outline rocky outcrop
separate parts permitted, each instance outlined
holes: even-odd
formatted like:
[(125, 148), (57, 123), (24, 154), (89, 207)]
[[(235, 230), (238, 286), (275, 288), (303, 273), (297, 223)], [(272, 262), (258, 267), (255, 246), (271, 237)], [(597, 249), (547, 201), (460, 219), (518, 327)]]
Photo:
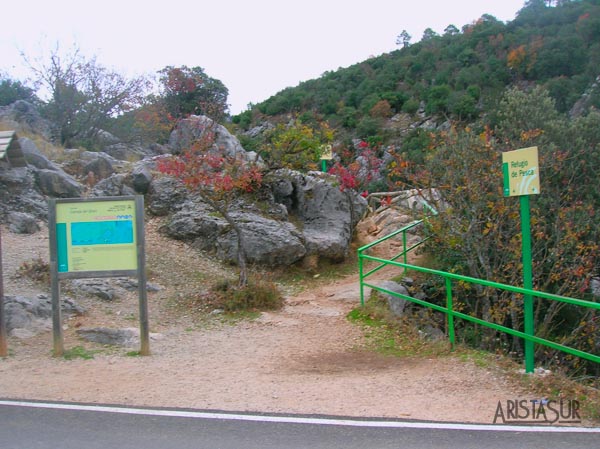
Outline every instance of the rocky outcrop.
[[(271, 266), (289, 266), (302, 259), (307, 253), (303, 236), (291, 223), (279, 221), (251, 213), (232, 213), (233, 217), (240, 226), (243, 234), (246, 256), (249, 263)], [(220, 234), (216, 242), (218, 258), (232, 262), (237, 261), (238, 250), (236, 233), (229, 228), (228, 232)]]
[(104, 147), (101, 151), (105, 153), (116, 159), (123, 161), (127, 161), (131, 162), (138, 161), (150, 154), (145, 152), (143, 148), (126, 144), (121, 142)]
[[(355, 225), (366, 209), (366, 201), (354, 193), (340, 191), (330, 176), (317, 172), (305, 174), (289, 170), (280, 170), (268, 175), (259, 200), (255, 198), (253, 204), (240, 198), (229, 213), (242, 230), (246, 254), (249, 262), (269, 266), (291, 265), (301, 260), (307, 255), (339, 262), (347, 257)], [(215, 252), (221, 259), (233, 262), (237, 260), (237, 235), (226, 221), (199, 200), (194, 201), (181, 197), (172, 201), (173, 196), (162, 194), (161, 199), (169, 198), (169, 202), (150, 200), (149, 207), (160, 205), (159, 212), (172, 214), (164, 231), (171, 237), (192, 242), (198, 248)], [(159, 178), (151, 184), (150, 191), (166, 191), (157, 187), (158, 181), (173, 188), (178, 184), (164, 181), (171, 178)]]
[(7, 214), (11, 212), (21, 212), (30, 214), (39, 219), (47, 219), (48, 208), (46, 199), (40, 192), (36, 185), (32, 169), (28, 168), (15, 168), (4, 170), (0, 169), (0, 219), (7, 220)]
[(295, 216), (302, 224), (302, 233), (304, 237), (307, 254), (314, 254), (335, 261), (342, 261), (347, 255), (354, 228), (366, 210), (366, 201), (362, 197), (351, 191), (342, 192), (335, 184), (335, 178), (319, 172), (311, 172), (307, 175), (286, 169), (282, 169), (273, 173), (269, 178), (275, 201), (285, 206), (289, 214)]
[(37, 134), (43, 136), (47, 141), (51, 141), (54, 133), (54, 126), (47, 120), (42, 118), (36, 106), (28, 101), (22, 100), (18, 100), (8, 106), (0, 107), (0, 119), (9, 124), (15, 124), (14, 129), (21, 129), (33, 134)]
[(225, 127), (216, 123), (206, 116), (192, 116), (179, 121), (176, 127), (171, 134), (169, 140), (169, 146), (174, 154), (180, 154), (184, 149), (189, 148), (196, 142), (211, 139), (211, 132), (215, 138), (209, 150), (217, 153), (242, 160), (260, 162), (259, 156), (254, 152), (249, 152), (244, 149), (237, 138), (230, 133)]
[[(145, 195), (145, 205), (150, 215), (171, 216), (164, 230), (172, 237), (192, 242), (196, 247), (213, 252), (223, 260), (236, 262), (238, 249), (237, 234), (226, 220), (189, 192), (179, 180), (156, 173), (156, 165), (161, 156), (146, 157), (138, 162), (131, 161), (145, 156), (148, 152), (116, 141), (115, 136), (101, 132), (106, 152), (90, 152), (74, 149), (65, 151), (65, 162), (61, 165), (47, 159), (32, 140), (24, 139), (26, 157), (31, 165), (23, 170), (13, 169), (0, 171), (0, 196), (4, 212), (27, 213), (32, 217), (14, 215), (20, 232), (28, 232), (34, 228), (24, 224), (47, 218), (47, 198), (78, 198), (86, 192), (91, 196), (111, 197), (140, 194)], [(334, 177), (319, 172), (303, 173), (283, 169), (266, 175), (261, 189), (256, 194), (237, 197), (228, 211), (242, 230), (245, 252), (249, 263), (270, 266), (292, 265), (307, 256), (318, 259), (323, 258), (338, 262), (344, 260), (348, 254), (354, 228), (366, 209), (366, 201), (351, 191), (341, 192)], [(234, 157), (240, 161), (256, 162), (258, 158), (255, 153), (245, 151), (238, 140), (222, 126), (203, 116), (193, 116), (181, 121), (171, 135), (168, 147), (176, 153), (209, 136), (215, 139), (207, 151)]]
[[(52, 325), (52, 308), (51, 299), (45, 295), (40, 295), (35, 298), (28, 298), (20, 296), (4, 296), (7, 332), (11, 335), (23, 338), (27, 338), (38, 333), (49, 330)], [(61, 310), (66, 315), (82, 315), (86, 310), (68, 297), (63, 297), (61, 300)]]
[(12, 211), (8, 215), (9, 230), (14, 233), (19, 234), (33, 234), (39, 231), (40, 227), (38, 223), (36, 218), (32, 215), (27, 213)]
[(101, 197), (114, 196), (126, 196), (136, 194), (133, 188), (130, 184), (130, 179), (128, 175), (120, 173), (121, 174), (115, 174), (108, 178), (102, 180), (95, 185), (90, 193), (91, 196)]
[(19, 143), (28, 165), (38, 169), (59, 170), (59, 167), (48, 159), (38, 148), (36, 144), (30, 139), (25, 137), (19, 137)]
[[(19, 142), (28, 165), (27, 167), (18, 168), (0, 167), (0, 205), (3, 213), (18, 212), (31, 214), (38, 219), (47, 219), (47, 198), (66, 198), (81, 197), (83, 190), (83, 186), (67, 173), (57, 164), (51, 161), (40, 151), (35, 142), (27, 138), (19, 138)], [(6, 220), (8, 215), (4, 215), (1, 219)]]
[(57, 198), (76, 198), (81, 196), (83, 188), (77, 181), (63, 171), (52, 170), (48, 169), (39, 169), (34, 171), (36, 183), (41, 193), (50, 197)]
[(185, 186), (179, 180), (169, 177), (158, 177), (152, 181), (148, 188), (148, 193), (146, 197), (146, 205), (148, 212), (156, 216), (165, 216), (179, 209), (182, 204), (188, 199), (189, 193)]

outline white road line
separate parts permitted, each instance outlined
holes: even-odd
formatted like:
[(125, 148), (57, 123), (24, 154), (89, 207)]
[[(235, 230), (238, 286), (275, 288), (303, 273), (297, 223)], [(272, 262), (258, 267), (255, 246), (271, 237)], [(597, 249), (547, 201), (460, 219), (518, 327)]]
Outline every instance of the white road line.
[(0, 400), (0, 405), (8, 406), (83, 411), (89, 411), (138, 415), (188, 418), (279, 423), (323, 425), (359, 427), (386, 428), (396, 428), (448, 430), (487, 431), (512, 432), (537, 432), (560, 433), (600, 433), (600, 428), (582, 427), (496, 425), (486, 424), (469, 424), (434, 422), (416, 422), (363, 420), (355, 419), (317, 418), (293, 416), (278, 416), (226, 413), (150, 409), (74, 404), (32, 402), (22, 401)]

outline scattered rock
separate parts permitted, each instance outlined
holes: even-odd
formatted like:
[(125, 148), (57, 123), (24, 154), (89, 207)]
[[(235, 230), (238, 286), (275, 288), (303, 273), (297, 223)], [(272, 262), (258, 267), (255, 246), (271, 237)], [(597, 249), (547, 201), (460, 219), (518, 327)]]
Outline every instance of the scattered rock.
[[(7, 332), (11, 335), (18, 336), (25, 338), (47, 330), (51, 328), (52, 306), (51, 299), (46, 296), (42, 295), (36, 298), (30, 298), (19, 296), (4, 296)], [(66, 315), (83, 315), (86, 310), (66, 296), (61, 299), (61, 311)]]
[(139, 345), (140, 338), (140, 334), (139, 330), (135, 328), (113, 329), (105, 327), (97, 327), (95, 328), (81, 328), (76, 331), (80, 337), (88, 341), (101, 344), (120, 346), (130, 348)]
[[(138, 289), (139, 283), (137, 279), (131, 278), (118, 278), (114, 280), (118, 286), (126, 290), (130, 291), (134, 291)], [(152, 292), (157, 292), (163, 289), (159, 285), (148, 282), (147, 281), (146, 286), (147, 291)]]
[(72, 281), (72, 287), (88, 295), (95, 296), (105, 301), (112, 301), (118, 297), (116, 290), (111, 285), (108, 280), (91, 278), (92, 279), (76, 279)]
[(55, 170), (53, 171), (59, 170), (58, 166), (52, 162), (40, 151), (35, 143), (30, 139), (26, 137), (19, 137), (19, 143), (22, 151), (28, 164), (36, 168), (40, 169)]
[(237, 138), (230, 133), (224, 126), (216, 123), (211, 119), (205, 116), (197, 116), (193, 115), (178, 122), (176, 127), (172, 132), (169, 139), (169, 146), (174, 154), (179, 154), (185, 149), (191, 147), (194, 142), (198, 141), (205, 137), (206, 133), (210, 132), (214, 133), (214, 143), (209, 151), (235, 158), (245, 161), (262, 162), (259, 157), (255, 152), (249, 152), (244, 149)]
[[(387, 300), (388, 306), (390, 310), (394, 315), (399, 317), (403, 315), (408, 301), (398, 297), (383, 292), (377, 291), (378, 295), (382, 296), (383, 298)], [(392, 292), (404, 295), (409, 296), (409, 293), (405, 286), (396, 282), (387, 280), (389, 281), (382, 281), (378, 286)]]
[(39, 169), (34, 172), (37, 185), (40, 189), (41, 193), (54, 198), (76, 198), (81, 197), (82, 191), (82, 186), (70, 176), (61, 170)]
[[(80, 337), (88, 341), (100, 344), (118, 346), (128, 348), (133, 348), (140, 345), (140, 332), (138, 328), (127, 328), (115, 329), (104, 327), (97, 327), (93, 328), (81, 328), (76, 331), (79, 336)], [(150, 340), (158, 340), (164, 337), (160, 334), (150, 333)]]
[(148, 211), (152, 214), (158, 216), (164, 216), (170, 213), (177, 211), (180, 207), (188, 198), (188, 191), (181, 181), (168, 176), (154, 178), (150, 184), (146, 198), (146, 203)]
[(27, 213), (19, 212), (10, 212), (8, 215), (9, 230), (17, 234), (34, 234), (40, 230), (37, 220), (33, 215)]

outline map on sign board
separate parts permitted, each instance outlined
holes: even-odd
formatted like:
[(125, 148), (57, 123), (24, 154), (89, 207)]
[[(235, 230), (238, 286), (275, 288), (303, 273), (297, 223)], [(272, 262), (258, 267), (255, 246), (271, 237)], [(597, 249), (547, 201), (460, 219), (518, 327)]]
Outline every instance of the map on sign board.
[(134, 200), (109, 200), (111, 201), (71, 202), (56, 203), (56, 240), (58, 272), (106, 271), (129, 270), (137, 270), (137, 252), (135, 227), (136, 209)]
[(538, 156), (538, 147), (530, 147), (526, 148), (502, 153), (503, 171), (503, 192), (505, 197), (538, 194), (540, 193), (540, 182)]

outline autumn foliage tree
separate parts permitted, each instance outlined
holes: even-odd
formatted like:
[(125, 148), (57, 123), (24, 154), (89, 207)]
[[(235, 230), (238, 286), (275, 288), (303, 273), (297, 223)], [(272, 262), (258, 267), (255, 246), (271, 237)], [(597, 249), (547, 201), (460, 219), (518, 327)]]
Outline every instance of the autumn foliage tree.
[(366, 141), (360, 141), (357, 145), (357, 152), (346, 149), (337, 151), (341, 154), (340, 160), (337, 161), (329, 168), (328, 173), (337, 176), (341, 191), (352, 190), (360, 192), (366, 192), (371, 182), (378, 178), (382, 162), (377, 156), (376, 151)]
[(248, 277), (243, 230), (231, 213), (231, 206), (235, 198), (244, 193), (250, 193), (259, 188), (262, 182), (262, 172), (256, 164), (243, 160), (238, 157), (226, 156), (214, 147), (215, 139), (215, 131), (207, 128), (198, 140), (188, 149), (181, 154), (159, 161), (159, 170), (182, 181), (186, 187), (225, 219), (234, 231), (237, 237), (237, 260), (240, 272), (239, 279), (239, 287), (245, 287), (248, 281)]
[(168, 66), (159, 71), (162, 90), (161, 99), (167, 112), (176, 119), (184, 118), (190, 115), (205, 115), (217, 121), (223, 120), (228, 110), (227, 100), (228, 90), (220, 80), (208, 76), (202, 67), (191, 67), (184, 66), (178, 67)]
[(323, 145), (329, 143), (333, 140), (333, 132), (326, 123), (320, 123), (315, 126), (309, 126), (298, 120), (286, 125), (280, 124), (268, 133), (266, 140), (259, 151), (261, 155), (271, 168), (287, 168), (304, 171), (317, 168)]

